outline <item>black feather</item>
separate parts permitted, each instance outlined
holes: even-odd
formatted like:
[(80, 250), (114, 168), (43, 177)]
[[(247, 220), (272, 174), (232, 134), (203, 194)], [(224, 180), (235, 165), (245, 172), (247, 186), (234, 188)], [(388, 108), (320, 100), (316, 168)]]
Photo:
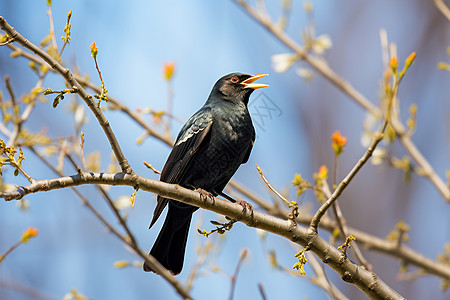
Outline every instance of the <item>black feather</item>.
[[(239, 73), (233, 73), (223, 77), (216, 82), (205, 105), (191, 117), (181, 129), (174, 146), (161, 173), (161, 181), (180, 185), (186, 188), (193, 189), (201, 188), (215, 195), (222, 194), (223, 189), (241, 164), (247, 162), (255, 139), (255, 131), (247, 107), (250, 95), (256, 87), (249, 87), (242, 82), (249, 79), (251, 75)], [(164, 224), (150, 253), (165, 267), (174, 274), (180, 273), (182, 269), (188, 233), (192, 214), (199, 208), (173, 200), (157, 196), (157, 203), (150, 226), (151, 228), (155, 223), (168, 203), (169, 209)], [(144, 271), (153, 271), (149, 265), (144, 263)]]

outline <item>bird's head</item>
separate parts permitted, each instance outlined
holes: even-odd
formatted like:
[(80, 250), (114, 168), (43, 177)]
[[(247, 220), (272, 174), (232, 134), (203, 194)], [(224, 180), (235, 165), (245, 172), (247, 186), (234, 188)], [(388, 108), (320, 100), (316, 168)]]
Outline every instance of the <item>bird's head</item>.
[(263, 84), (253, 83), (257, 80), (269, 74), (262, 74), (252, 75), (240, 73), (232, 73), (227, 75), (226, 75), (219, 79), (214, 86), (211, 93), (210, 98), (216, 99), (222, 99), (227, 101), (238, 102), (242, 102), (247, 105), (249, 98), (250, 94), (256, 89), (257, 89), (269, 86), (267, 84)]

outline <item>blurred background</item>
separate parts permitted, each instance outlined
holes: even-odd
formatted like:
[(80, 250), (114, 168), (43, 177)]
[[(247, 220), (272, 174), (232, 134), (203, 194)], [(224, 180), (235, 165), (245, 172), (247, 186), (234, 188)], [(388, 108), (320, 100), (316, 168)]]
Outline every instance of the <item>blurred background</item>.
[[(163, 75), (163, 63), (175, 62), (175, 71), (171, 83), (173, 94), (173, 115), (184, 121), (202, 106), (216, 80), (229, 72), (270, 73), (261, 82), (271, 86), (254, 92), (250, 104), (250, 110), (254, 117), (257, 139), (249, 162), (241, 167), (234, 178), (270, 202), (271, 198), (254, 165), (259, 164), (272, 185), (297, 200), (291, 182), (296, 172), (312, 182), (312, 173), (325, 163), (331, 171), (333, 159), (330, 136), (337, 129), (348, 139), (346, 149), (339, 159), (338, 178), (342, 179), (366, 150), (361, 141), (366, 112), (352, 100), (315, 72), (309, 80), (298, 75), (300, 69), (310, 69), (300, 61), (285, 72), (275, 73), (272, 63), (272, 55), (291, 52), (232, 1), (117, 1), (113, 5), (107, 0), (82, 1), (53, 1), (52, 8), (56, 36), (60, 48), (67, 12), (72, 9), (71, 44), (64, 50), (63, 59), (71, 70), (76, 67), (94, 83), (100, 85), (89, 47), (94, 40), (99, 50), (98, 61), (108, 92), (134, 110), (150, 108), (156, 111), (167, 110), (168, 85)], [(439, 61), (449, 62), (450, 24), (430, 1), (385, 0), (369, 2), (349, 1), (312, 1), (314, 9), (308, 17), (302, 1), (292, 1), (289, 11), (284, 13), (282, 1), (267, 1), (267, 11), (275, 22), (285, 13), (288, 17), (285, 31), (301, 44), (303, 31), (313, 19), (317, 36), (327, 34), (333, 45), (323, 56), (332, 68), (375, 104), (379, 101), (383, 71), (379, 32), (383, 27), (387, 32), (389, 41), (396, 43), (400, 65), (413, 50), (418, 55), (400, 87), (399, 96), (403, 122), (408, 118), (408, 108), (413, 102), (418, 105), (417, 128), (413, 140), (442, 179), (450, 166), (450, 72), (436, 68)], [(133, 261), (138, 259), (92, 215), (70, 189), (27, 195), (30, 206), (26, 212), (19, 209), (15, 201), (0, 203), (0, 254), (18, 241), (23, 231), (30, 226), (39, 228), (39, 236), (14, 250), (0, 266), (0, 299), (60, 299), (73, 288), (91, 299), (177, 299), (177, 293), (161, 278), (135, 267), (120, 269), (114, 267), (114, 262), (121, 260)], [(294, 255), (300, 249), (283, 239), (270, 234), (262, 240), (255, 230), (238, 223), (224, 236), (213, 235), (208, 240), (196, 232), (196, 228), (214, 229), (209, 220), (222, 218), (208, 212), (200, 211), (195, 214), (188, 241), (184, 271), (176, 278), (185, 283), (206, 240), (215, 244), (195, 282), (190, 295), (197, 299), (228, 299), (230, 291), (230, 280), (243, 249), (249, 249), (236, 283), (235, 299), (261, 299), (257, 284), (262, 284), (268, 299), (325, 299), (329, 296), (304, 278), (293, 277), (272, 267), (267, 257), (269, 250), (274, 250), (280, 265), (289, 269), (296, 261)], [(404, 172), (385, 165), (375, 166), (369, 163), (359, 173), (339, 200), (348, 225), (382, 238), (391, 232), (400, 219), (410, 225), (408, 246), (432, 259), (444, 251), (444, 244), (450, 240), (450, 207), (430, 182), (414, 174), (409, 181), (404, 181)], [(151, 137), (137, 143), (144, 133), (142, 128), (119, 111), (105, 111), (106, 115), (129, 161), (136, 172), (154, 179), (160, 178), (142, 164), (143, 159), (161, 170), (170, 150), (167, 145)], [(400, 262), (391, 257), (364, 250), (364, 254), (381, 278), (407, 299), (449, 299), (450, 291), (441, 292), (441, 279), (426, 274), (415, 281), (398, 281)], [(1, 0), (0, 14), (27, 39), (37, 45), (50, 32), (47, 1)], [(73, 111), (69, 110), (78, 99), (68, 95), (55, 110), (51, 105), (53, 96), (47, 96), (49, 103), (39, 103), (26, 125), (32, 132), (45, 132), (51, 139), (75, 135)], [(30, 92), (37, 80), (24, 58), (10, 58), (11, 49), (0, 47), (0, 89), (7, 100), (8, 95), (3, 78), (7, 73), (17, 97)], [(162, 221), (151, 230), (147, 230), (155, 204), (156, 195), (139, 191), (135, 209), (127, 209), (129, 226), (143, 249), (151, 248)], [(102, 170), (107, 172), (111, 159), (111, 151), (107, 140), (92, 114), (86, 109), (89, 120), (83, 127), (86, 156), (98, 150)], [(54, 174), (26, 150), (24, 168), (36, 179), (54, 178)], [(94, 187), (84, 186), (79, 188), (94, 205), (115, 226), (117, 221)], [(333, 271), (326, 267), (330, 280), (351, 299), (366, 299), (362, 292), (341, 280)], [(3, 182), (26, 186), (27, 182), (22, 176), (14, 177), (11, 168), (3, 167)], [(42, 87), (60, 90), (66, 87), (58, 74), (49, 74)], [(298, 199), (302, 207), (311, 211), (319, 206), (312, 192), (307, 192)], [(110, 192), (114, 199), (131, 195), (134, 189), (127, 187), (111, 187)], [(399, 159), (407, 153), (399, 143), (381, 144)], [(264, 101), (277, 109), (270, 115), (259, 105)], [(171, 123), (173, 138), (183, 124), (173, 119)], [(63, 173), (70, 175), (76, 172), (66, 163)], [(151, 115), (144, 115), (148, 122), (154, 121)], [(307, 263), (306, 274), (314, 274)], [(57, 164), (57, 156), (50, 159)]]

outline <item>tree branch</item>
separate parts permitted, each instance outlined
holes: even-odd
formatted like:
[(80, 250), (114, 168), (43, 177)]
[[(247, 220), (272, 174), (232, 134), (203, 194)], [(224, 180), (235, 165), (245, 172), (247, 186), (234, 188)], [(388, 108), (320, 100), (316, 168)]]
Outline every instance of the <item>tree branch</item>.
[(450, 188), (442, 180), (436, 173), (432, 167), (418, 149), (412, 141), (410, 136), (407, 132), (404, 126), (399, 119), (399, 116), (396, 114), (392, 114), (391, 123), (401, 143), (406, 150), (409, 154), (419, 166), (422, 170), (421, 175), (430, 180), (447, 202), (450, 202)]
[[(284, 32), (274, 25), (266, 15), (255, 10), (245, 0), (233, 0), (243, 8), (245, 12), (269, 31), (275, 37), (297, 54), (296, 55), (304, 60), (320, 74), (327, 79), (334, 85), (366, 110), (379, 119), (382, 115), (382, 110), (374, 105), (348, 82), (336, 73), (324, 62), (315, 58), (307, 53), (300, 45), (293, 40)], [(410, 138), (403, 134), (401, 128), (401, 123), (397, 126), (393, 126), (399, 136), (401, 142), (411, 157), (423, 168), (428, 172), (426, 178), (428, 178), (445, 199), (450, 202), (450, 190), (439, 176), (436, 174), (431, 166), (413, 143)], [(434, 0), (437, 5), (443, 0)]]
[(364, 154), (358, 162), (342, 181), (340, 183), (333, 193), (327, 200), (318, 210), (311, 221), (310, 225), (310, 229), (316, 232), (320, 221), (322, 217), (323, 217), (325, 213), (342, 193), (354, 177), (359, 171), (366, 162), (368, 161), (379, 142), (382, 140), (384, 135), (381, 133), (375, 133), (372, 143)]
[(138, 186), (142, 190), (159, 194), (159, 195), (216, 212), (242, 222), (249, 226), (265, 230), (284, 237), (301, 245), (307, 247), (341, 276), (344, 281), (354, 284), (370, 297), (376, 299), (404, 299), (395, 291), (379, 279), (377, 275), (358, 266), (342, 255), (340, 251), (320, 237), (317, 233), (303, 227), (294, 225), (291, 221), (281, 219), (255, 211), (251, 212), (243, 211), (242, 206), (217, 198), (209, 198), (205, 200), (199, 193), (179, 186), (149, 179), (135, 174), (118, 173), (114, 174), (100, 173), (87, 173), (80, 170), (79, 174), (71, 176), (38, 181), (25, 187), (20, 187), (15, 191), (8, 193), (0, 193), (0, 197), (9, 200), (19, 199), (26, 195), (33, 193), (87, 184), (100, 184)]
[(74, 77), (70, 70), (66, 69), (48, 54), (25, 38), (11, 26), (7, 22), (1, 15), (0, 17), (0, 28), (15, 40), (14, 41), (33, 52), (40, 57), (65, 79), (69, 86), (75, 89), (80, 96), (85, 102), (94, 114), (108, 139), (114, 153), (123, 172), (128, 174), (132, 173), (131, 167), (124, 155), (107, 119), (105, 117), (100, 109), (92, 98), (92, 96), (87, 93), (81, 85)]
[[(123, 219), (113, 205), (111, 207), (128, 236), (124, 236), (115, 229), (91, 204), (86, 197), (81, 194), (76, 187), (72, 186), (71, 188), (82, 201), (85, 206), (93, 213), (108, 230), (114, 235), (134, 250), (136, 254), (142, 258), (159, 274), (175, 289), (177, 293), (185, 299), (192, 299), (189, 293), (173, 275), (152, 256), (143, 251), (138, 245), (134, 237)], [(30, 150), (54, 172), (62, 177), (62, 173), (55, 168), (48, 160), (37, 152), (33, 147), (29, 147)], [(98, 188), (102, 194), (106, 197), (108, 202), (111, 202), (108, 196), (103, 188), (97, 185)]]
[[(390, 255), (409, 264), (413, 265), (421, 269), (430, 274), (433, 274), (444, 279), (450, 280), (450, 267), (444, 265), (430, 259), (408, 247), (403, 244), (398, 248), (395, 242), (386, 240), (351, 227), (347, 225), (348, 234), (354, 236), (359, 244), (365, 248)], [(236, 190), (257, 204), (267, 212), (275, 216), (282, 218), (287, 218), (289, 211), (283, 210), (269, 203), (254, 193), (238, 185)], [(319, 227), (332, 233), (335, 229), (340, 229), (337, 223), (325, 215), (320, 222)], [(297, 222), (304, 225), (309, 226), (312, 220), (313, 216), (302, 212), (295, 220)]]
[(435, 5), (442, 14), (446, 17), (449, 22), (450, 20), (450, 10), (446, 5), (443, 0), (433, 0), (433, 1)]
[(284, 44), (293, 51), (294, 51), (296, 55), (308, 63), (318, 72), (327, 79), (334, 85), (352, 98), (361, 106), (375, 116), (378, 117), (382, 116), (382, 111), (374, 105), (358, 91), (348, 82), (336, 73), (325, 63), (311, 56), (299, 45), (278, 27), (273, 24), (267, 16), (258, 12), (254, 9), (244, 0), (233, 0), (237, 3), (244, 9), (244, 11), (263, 26)]

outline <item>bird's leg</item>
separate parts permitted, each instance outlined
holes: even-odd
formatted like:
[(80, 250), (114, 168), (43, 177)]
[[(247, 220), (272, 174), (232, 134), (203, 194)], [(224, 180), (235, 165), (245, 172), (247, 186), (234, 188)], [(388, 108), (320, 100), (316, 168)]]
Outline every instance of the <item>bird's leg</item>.
[(200, 188), (196, 188), (194, 191), (201, 193), (200, 194), (201, 199), (204, 201), (205, 201), (209, 198), (214, 199), (214, 198), (213, 194), (205, 190)]
[(233, 203), (239, 202), (238, 201), (234, 199), (230, 196), (226, 194), (223, 192), (215, 192), (219, 195), (223, 197), (227, 200)]

